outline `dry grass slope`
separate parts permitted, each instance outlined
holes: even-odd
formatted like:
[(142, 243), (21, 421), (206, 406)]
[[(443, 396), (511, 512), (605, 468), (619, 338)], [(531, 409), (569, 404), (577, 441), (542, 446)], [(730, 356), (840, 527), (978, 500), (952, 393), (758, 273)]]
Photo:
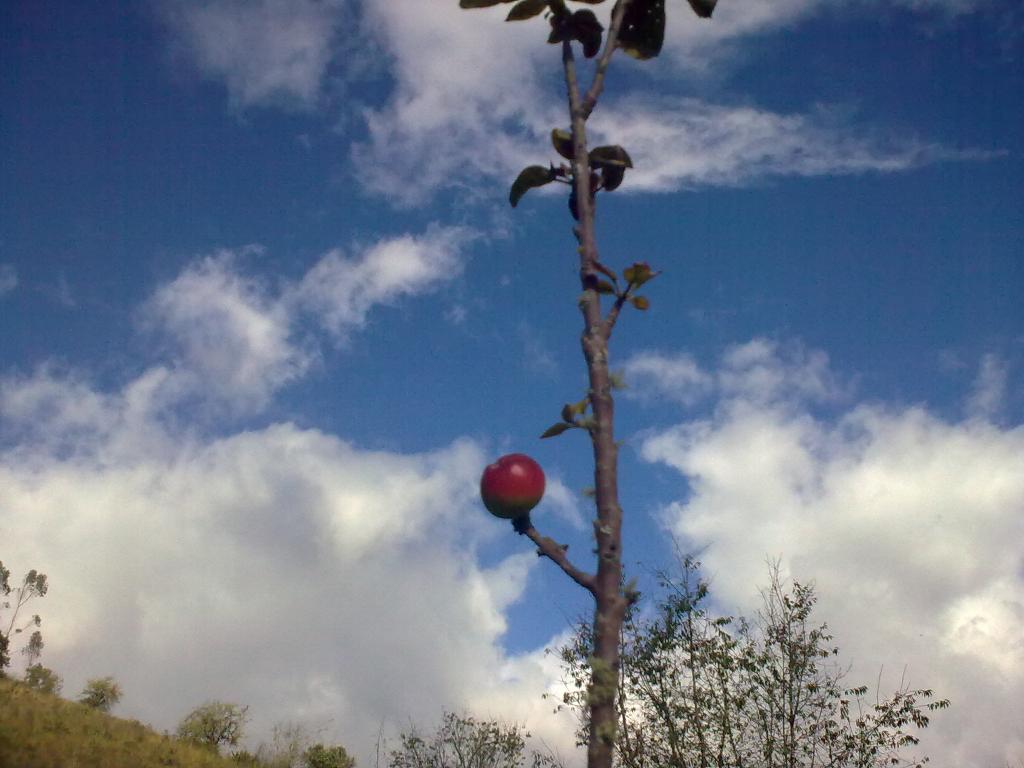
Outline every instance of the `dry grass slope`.
[(38, 693), (13, 680), (0, 679), (0, 768), (238, 768), (238, 763), (156, 732), (137, 721), (123, 720), (57, 697)]

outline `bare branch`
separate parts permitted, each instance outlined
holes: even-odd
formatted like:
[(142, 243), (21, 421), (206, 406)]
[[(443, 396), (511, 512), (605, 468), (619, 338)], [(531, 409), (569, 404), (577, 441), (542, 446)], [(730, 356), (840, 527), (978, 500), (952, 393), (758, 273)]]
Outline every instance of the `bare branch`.
[(631, 0), (618, 0), (613, 9), (609, 28), (602, 53), (598, 61), (593, 80), (582, 104), (582, 114), (584, 119), (589, 118), (603, 90), (604, 83), (607, 69), (618, 43), (618, 35), (621, 28), (626, 8)]
[(565, 39), (562, 44), (562, 57), (564, 74), (566, 82), (571, 117), (574, 119), (580, 114), (581, 104), (581, 99), (576, 69), (575, 60), (570, 41)]
[[(585, 119), (582, 113), (582, 106), (574, 55), (570, 41), (566, 40), (563, 44), (562, 57), (570, 113), (573, 148), (572, 168), (577, 210), (578, 225), (573, 229), (580, 244), (581, 279), (585, 291), (591, 287), (590, 283), (595, 280), (593, 264), (598, 261), (598, 256), (594, 233), (595, 206), (590, 181), (591, 174), (587, 146)], [(596, 328), (600, 322), (600, 299), (594, 294), (585, 313), (588, 328)]]
[(610, 339), (612, 331), (619, 316), (622, 308), (627, 301), (634, 286), (630, 283), (623, 292), (618, 295), (615, 302), (607, 314), (602, 324), (602, 332), (606, 340)]
[(552, 539), (541, 535), (532, 524), (529, 515), (513, 520), (513, 526), (516, 532), (527, 537), (538, 546), (538, 556), (546, 557), (559, 566), (570, 578), (593, 594), (596, 588), (594, 576), (575, 567), (569, 560), (566, 554), (567, 545), (560, 545)]

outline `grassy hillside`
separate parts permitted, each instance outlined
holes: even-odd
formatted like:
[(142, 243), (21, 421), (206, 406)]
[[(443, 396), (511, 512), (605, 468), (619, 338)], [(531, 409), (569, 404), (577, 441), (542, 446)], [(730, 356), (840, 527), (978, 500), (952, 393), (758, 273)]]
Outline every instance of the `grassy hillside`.
[(57, 697), (38, 693), (12, 680), (0, 678), (0, 768), (238, 768), (238, 763), (160, 734), (136, 721), (123, 720)]

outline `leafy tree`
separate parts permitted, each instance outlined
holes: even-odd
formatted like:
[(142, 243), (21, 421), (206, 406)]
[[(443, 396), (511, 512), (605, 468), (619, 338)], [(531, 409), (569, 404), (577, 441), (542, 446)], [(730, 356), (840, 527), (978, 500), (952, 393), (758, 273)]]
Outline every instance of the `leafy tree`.
[(27, 667), (23, 679), (23, 681), (28, 687), (43, 693), (54, 695), (58, 695), (62, 689), (63, 683), (61, 677), (52, 670), (37, 663)]
[[(400, 735), (401, 747), (388, 754), (388, 768), (518, 768), (525, 763), (525, 739), (530, 735), (517, 725), (506, 725), (494, 720), (478, 720), (472, 717), (446, 712), (441, 724), (433, 734), (423, 735), (415, 726)], [(533, 768), (552, 764), (549, 759), (534, 753)]]
[[(590, 8), (575, 8), (576, 4), (597, 5), (605, 0), (561, 0), (459, 0), (460, 8), (473, 9), (512, 4), (506, 21), (519, 22), (544, 17), (548, 43), (559, 46), (568, 104), (568, 128), (555, 126), (551, 133), (552, 150), (559, 160), (525, 168), (511, 185), (509, 200), (514, 208), (529, 190), (556, 182), (568, 186), (567, 201), (577, 247), (581, 293), (578, 302), (583, 318), (581, 345), (588, 373), (588, 389), (580, 400), (562, 407), (561, 420), (547, 429), (541, 437), (554, 437), (571, 430), (581, 430), (589, 435), (595, 468), (594, 499), (597, 566), (593, 574), (580, 569), (568, 559), (566, 548), (538, 532), (527, 514), (512, 521), (515, 531), (534, 542), (539, 551), (594, 597), (594, 611), (592, 647), (587, 705), (589, 709), (588, 768), (610, 768), (615, 744), (619, 664), (619, 634), (634, 593), (622, 585), (622, 511), (618, 496), (618, 448), (614, 434), (614, 378), (609, 365), (609, 341), (624, 306), (646, 311), (650, 300), (637, 292), (658, 274), (645, 262), (634, 262), (618, 274), (600, 259), (594, 222), (598, 196), (618, 189), (633, 164), (627, 149), (619, 145), (590, 147), (586, 126), (601, 97), (610, 61), (619, 49), (637, 60), (656, 58), (662, 48), (666, 23), (666, 0), (614, 0), (607, 31)], [(709, 18), (718, 0), (686, 0), (700, 18)], [(594, 61), (586, 88), (579, 56)]]
[(247, 719), (248, 707), (220, 701), (210, 701), (196, 708), (183, 719), (176, 730), (178, 738), (218, 751), (221, 746), (236, 746), (242, 735), (244, 725)]
[(318, 743), (309, 747), (303, 754), (303, 768), (355, 768), (355, 759), (349, 755), (342, 745), (327, 746)]
[[(9, 582), (10, 572), (0, 560), (0, 610), (11, 610), (11, 614), (5, 626), (0, 621), (0, 677), (4, 674), (3, 670), (10, 665), (10, 636), (21, 634), (30, 628), (42, 626), (40, 615), (34, 615), (20, 627), (17, 623), (19, 612), (33, 598), (46, 596), (48, 588), (47, 576), (33, 569), (28, 571), (17, 589), (12, 589)], [(27, 656), (28, 666), (32, 666), (39, 657), (44, 646), (40, 630), (35, 629), (31, 634), (25, 646), (21, 649), (21, 653)], [(9, 599), (13, 591), (14, 596), (13, 600)]]
[(100, 678), (95, 678), (88, 680), (79, 697), (78, 702), (98, 710), (107, 713), (121, 700), (123, 692), (120, 686), (111, 676)]
[[(709, 587), (697, 577), (698, 562), (685, 561), (681, 577), (661, 579), (666, 593), (656, 606), (653, 618), (644, 620), (631, 610), (624, 623), (621, 677), (622, 695), (617, 708), (620, 735), (615, 761), (625, 768), (648, 768), (652, 766), (744, 766), (752, 768), (872, 768), (901, 765), (923, 766), (903, 752), (918, 741), (911, 730), (927, 727), (930, 712), (948, 707), (948, 700), (934, 699), (932, 690), (901, 687), (888, 698), (866, 703), (867, 686), (847, 687), (827, 625), (810, 620), (816, 598), (813, 587), (795, 582), (786, 590), (775, 567), (771, 571), (771, 585), (762, 592), (762, 607), (753, 621), (715, 616), (705, 606)], [(584, 710), (589, 673), (590, 636), (584, 627), (561, 653), (571, 686), (563, 701), (582, 715), (580, 738), (585, 740), (589, 727)]]

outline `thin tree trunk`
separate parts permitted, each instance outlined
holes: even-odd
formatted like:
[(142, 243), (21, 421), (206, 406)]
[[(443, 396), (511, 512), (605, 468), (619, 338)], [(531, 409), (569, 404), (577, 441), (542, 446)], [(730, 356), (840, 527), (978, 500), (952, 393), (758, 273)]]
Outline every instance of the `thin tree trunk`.
[(621, 536), (622, 515), (617, 488), (617, 447), (614, 436), (614, 406), (608, 362), (608, 342), (612, 326), (603, 319), (597, 284), (599, 258), (595, 235), (595, 211), (586, 135), (586, 111), (580, 96), (571, 44), (563, 42), (563, 57), (569, 100), (574, 152), (573, 173), (579, 222), (574, 231), (579, 245), (581, 285), (584, 291), (580, 303), (584, 323), (581, 344), (588, 370), (589, 396), (593, 417), (590, 433), (593, 448), (597, 515), (594, 523), (598, 562), (594, 584), (595, 610), (593, 628), (592, 678), (588, 693), (590, 712), (590, 735), (588, 749), (588, 768), (610, 768), (613, 760), (617, 719), (616, 712), (620, 659), (619, 637), (628, 602), (622, 591)]

